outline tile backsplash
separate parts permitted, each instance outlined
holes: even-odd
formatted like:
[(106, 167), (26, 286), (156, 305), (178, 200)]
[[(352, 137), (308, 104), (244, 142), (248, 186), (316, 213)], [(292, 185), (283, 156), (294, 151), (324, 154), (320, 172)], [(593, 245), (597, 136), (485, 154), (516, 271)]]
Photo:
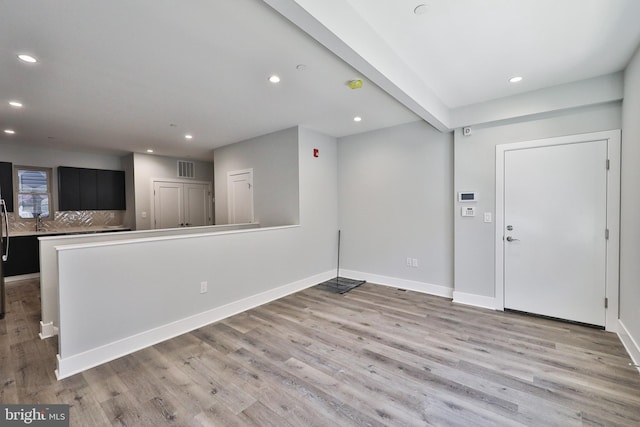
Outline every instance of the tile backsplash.
[[(54, 219), (42, 218), (42, 231), (63, 231), (67, 229), (88, 228), (96, 228), (110, 226), (118, 226), (123, 224), (124, 218), (124, 211), (68, 211), (54, 212)], [(34, 231), (36, 222), (32, 219), (20, 219), (16, 213), (9, 213), (9, 232), (13, 233)]]

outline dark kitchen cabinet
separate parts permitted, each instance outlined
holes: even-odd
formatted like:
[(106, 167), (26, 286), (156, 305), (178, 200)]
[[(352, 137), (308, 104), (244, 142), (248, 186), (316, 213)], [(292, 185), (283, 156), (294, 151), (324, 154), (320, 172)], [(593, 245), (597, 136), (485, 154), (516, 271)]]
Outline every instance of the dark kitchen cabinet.
[(80, 182), (79, 189), (79, 210), (96, 210), (97, 209), (97, 174), (95, 169), (79, 169), (79, 178)]
[(83, 210), (126, 210), (125, 193), (125, 177), (123, 171), (105, 170), (65, 167), (60, 166), (58, 170), (58, 198), (60, 211)]
[(63, 211), (68, 210), (80, 210), (80, 185), (79, 168), (62, 167), (58, 167), (58, 192), (59, 210)]
[(0, 194), (1, 198), (5, 200), (7, 212), (13, 212), (13, 168), (12, 163), (6, 162), (0, 162)]
[(39, 244), (38, 237), (34, 235), (22, 236), (10, 237), (9, 250), (9, 255), (7, 260), (4, 264), (3, 268), (5, 276), (12, 276), (36, 273), (40, 272), (39, 257)]
[(97, 170), (97, 210), (126, 210), (125, 187), (125, 175), (123, 171), (103, 170)]

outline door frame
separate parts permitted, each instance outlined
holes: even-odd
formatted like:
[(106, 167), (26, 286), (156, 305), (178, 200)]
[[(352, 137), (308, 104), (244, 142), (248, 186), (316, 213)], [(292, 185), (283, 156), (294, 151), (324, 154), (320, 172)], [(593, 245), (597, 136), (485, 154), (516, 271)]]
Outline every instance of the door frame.
[(205, 181), (199, 181), (187, 179), (156, 178), (151, 178), (150, 183), (150, 206), (149, 210), (150, 224), (150, 229), (154, 229), (155, 219), (155, 199), (154, 190), (156, 182), (162, 182), (180, 184), (186, 184), (190, 183), (207, 185), (209, 194), (207, 204), (209, 223), (208, 225), (212, 225), (213, 211), (212, 183)]
[(607, 140), (607, 156), (609, 160), (609, 172), (607, 176), (607, 207), (606, 218), (609, 237), (606, 243), (606, 261), (605, 296), (608, 300), (605, 319), (605, 330), (617, 332), (619, 312), (619, 251), (620, 229), (620, 174), (621, 130), (606, 131), (542, 139), (496, 145), (496, 187), (495, 194), (496, 198), (495, 219), (495, 306), (496, 310), (504, 310), (504, 204), (505, 152), (513, 150)]

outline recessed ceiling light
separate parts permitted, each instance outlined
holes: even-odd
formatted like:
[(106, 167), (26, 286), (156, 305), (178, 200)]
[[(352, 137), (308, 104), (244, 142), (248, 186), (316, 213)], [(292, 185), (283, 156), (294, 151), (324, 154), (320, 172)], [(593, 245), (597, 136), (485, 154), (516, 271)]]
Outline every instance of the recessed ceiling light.
[(272, 83), (279, 83), (280, 81), (280, 77), (276, 75), (273, 75), (268, 78), (268, 80)]
[(23, 106), (23, 104), (17, 101), (10, 101), (9, 104), (10, 105), (14, 107), (19, 108)]
[(184, 136), (186, 137), (184, 138), (188, 139), (192, 139), (193, 137), (192, 135), (188, 134)]
[(15, 131), (10, 129), (6, 129), (3, 131), (7, 134), (15, 134)]
[(24, 54), (20, 54), (19, 53), (18, 58), (24, 62), (31, 63), (36, 63), (37, 61), (38, 60), (34, 57), (30, 55)]
[(155, 151), (152, 149), (147, 149), (146, 152), (148, 153), (152, 153)]
[(357, 116), (353, 118), (354, 123), (355, 122), (359, 122), (362, 121), (362, 118), (359, 116)]
[(426, 13), (428, 8), (427, 7), (425, 4), (420, 4), (414, 8), (414, 14), (418, 15), (422, 15)]
[(517, 83), (522, 81), (523, 79), (524, 78), (520, 76), (516, 76), (509, 79), (510, 84), (511, 83)]

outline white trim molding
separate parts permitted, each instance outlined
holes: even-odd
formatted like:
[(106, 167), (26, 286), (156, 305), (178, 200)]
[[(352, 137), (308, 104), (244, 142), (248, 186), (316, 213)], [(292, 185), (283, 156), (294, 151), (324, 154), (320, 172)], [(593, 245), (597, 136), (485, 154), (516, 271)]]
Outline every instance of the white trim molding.
[(226, 318), (321, 283), (334, 277), (335, 270), (319, 274), (258, 294), (188, 317), (84, 352), (63, 359), (57, 354), (57, 368), (55, 372), (58, 381), (91, 368), (180, 335)]
[(5, 277), (5, 283), (10, 283), (25, 280), (35, 279), (40, 278), (40, 273), (31, 273), (27, 274), (13, 276)]
[(607, 331), (616, 332), (618, 328), (619, 294), (619, 253), (620, 231), (620, 173), (621, 133), (620, 129), (598, 132), (573, 135), (497, 145), (496, 150), (496, 189), (495, 197), (496, 201), (495, 216), (495, 309), (504, 311), (504, 249), (503, 232), (505, 228), (504, 219), (504, 160), (506, 151), (527, 148), (606, 140), (610, 167), (607, 179), (607, 228), (609, 232), (609, 237), (606, 243), (606, 274), (605, 295), (608, 300), (608, 306), (606, 310), (605, 327)]
[(454, 291), (453, 294), (453, 301), (454, 303), (466, 305), (494, 310), (496, 309), (496, 299), (493, 297), (478, 295)]
[(452, 298), (453, 294), (453, 288), (428, 283), (373, 274), (350, 270), (340, 269), (340, 276), (360, 280), (365, 280), (372, 283), (381, 285), (419, 292), (427, 294), (449, 298)]
[[(632, 361), (636, 365), (640, 365), (640, 345), (635, 341), (633, 337), (629, 332), (621, 320), (618, 320), (618, 328), (617, 333)], [(640, 372), (640, 367), (637, 367), (638, 371)]]
[(49, 322), (45, 323), (42, 321), (40, 321), (40, 330), (41, 330), (39, 334), (40, 339), (44, 339), (52, 337), (58, 335), (58, 327), (54, 325), (54, 323), (53, 322)]

